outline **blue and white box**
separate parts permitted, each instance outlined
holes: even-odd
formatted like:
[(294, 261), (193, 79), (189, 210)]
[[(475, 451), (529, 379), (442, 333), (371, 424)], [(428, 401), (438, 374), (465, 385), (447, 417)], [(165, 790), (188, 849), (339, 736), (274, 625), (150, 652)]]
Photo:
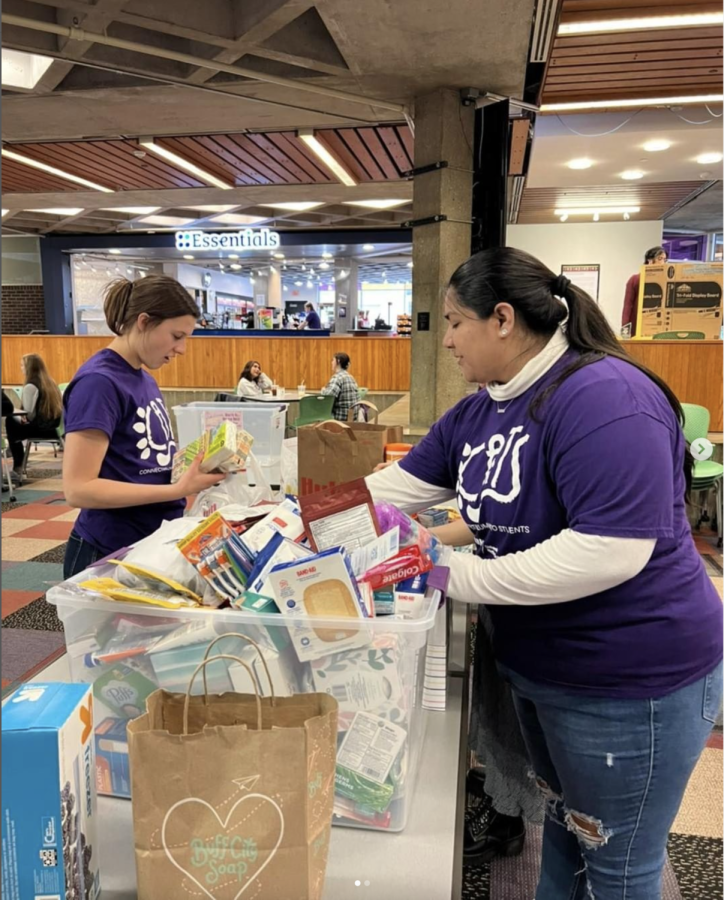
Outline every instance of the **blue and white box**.
[(17, 690), (2, 708), (2, 900), (96, 900), (100, 893), (96, 823), (97, 818), (93, 726), (92, 692), (89, 685), (29, 682)]

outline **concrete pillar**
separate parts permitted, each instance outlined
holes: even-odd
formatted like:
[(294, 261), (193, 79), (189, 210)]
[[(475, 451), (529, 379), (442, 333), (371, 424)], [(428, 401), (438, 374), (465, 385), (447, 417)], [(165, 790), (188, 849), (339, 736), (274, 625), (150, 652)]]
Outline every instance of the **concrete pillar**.
[[(336, 277), (335, 284), (335, 326), (337, 334), (345, 333), (353, 329), (358, 306), (358, 288), (359, 268), (357, 260), (349, 260), (349, 265), (337, 268), (335, 273)], [(341, 277), (343, 273), (345, 277)]]
[[(470, 256), (471, 228), (474, 108), (462, 106), (458, 93), (450, 90), (440, 90), (415, 100), (415, 169), (446, 160), (449, 166), (414, 178), (413, 219), (418, 220), (441, 214), (447, 216), (447, 221), (417, 226), (413, 231), (413, 264), (411, 423), (412, 428), (427, 428), (466, 393), (466, 384), (452, 355), (442, 347), (445, 324), (443, 317), (444, 286), (458, 265)], [(419, 330), (424, 327), (429, 318), (429, 330)]]
[(267, 306), (277, 309), (282, 307), (282, 284), (281, 273), (276, 267), (270, 268), (267, 283)]

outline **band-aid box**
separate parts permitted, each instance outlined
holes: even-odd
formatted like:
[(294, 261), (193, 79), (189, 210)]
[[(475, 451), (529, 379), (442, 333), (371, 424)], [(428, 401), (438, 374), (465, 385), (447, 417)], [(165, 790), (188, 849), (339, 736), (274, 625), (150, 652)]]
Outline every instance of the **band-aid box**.
[(335, 548), (301, 560), (276, 566), (270, 573), (269, 580), (281, 612), (290, 617), (290, 637), (301, 662), (318, 659), (330, 654), (367, 645), (370, 639), (369, 629), (358, 623), (333, 622), (316, 625), (308, 621), (311, 616), (326, 619), (363, 619), (366, 615), (364, 605), (346, 553), (342, 548)]

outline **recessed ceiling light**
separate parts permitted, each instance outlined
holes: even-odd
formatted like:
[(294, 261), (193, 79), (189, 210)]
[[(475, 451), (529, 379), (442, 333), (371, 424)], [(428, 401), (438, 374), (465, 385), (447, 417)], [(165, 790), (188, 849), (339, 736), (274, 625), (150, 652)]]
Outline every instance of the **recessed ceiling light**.
[(238, 259), (240, 255), (236, 254), (229, 254), (229, 258), (232, 259)]
[(411, 261), (407, 263), (407, 265), (409, 268), (413, 268), (413, 262)]
[(645, 30), (660, 28), (680, 28), (713, 25), (721, 24), (724, 20), (721, 12), (697, 13), (677, 15), (623, 18), (599, 21), (562, 23), (558, 30), (558, 36), (601, 33), (622, 31)]
[(409, 200), (391, 199), (381, 199), (379, 200), (348, 201), (344, 201), (346, 205), (356, 206), (357, 207), (383, 210), (406, 204), (410, 202)]
[(721, 161), (723, 157), (722, 154), (723, 153), (715, 152), (700, 154), (696, 159), (697, 163), (704, 165), (717, 163)]
[(364, 244), (362, 249), (365, 251), (369, 252), (374, 250), (375, 246), (371, 244)]
[(192, 255), (185, 255), (182, 257), (186, 260), (193, 260), (196, 258)]
[(333, 254), (329, 252), (326, 251), (322, 253), (322, 258), (325, 259), (331, 259), (333, 258)]
[(33, 168), (35, 168), (63, 179), (71, 181), (97, 191), (108, 193), (113, 193), (115, 192), (111, 189), (83, 178), (17, 153), (8, 149), (3, 147), (1, 151), (2, 156)]
[(303, 282), (301, 281), (295, 281), (294, 284), (295, 286), (299, 287), (303, 286)]
[(285, 259), (285, 254), (280, 252), (276, 252), (273, 254), (274, 258), (281, 260)]
[(567, 163), (567, 168), (574, 170), (584, 170), (593, 167), (593, 161), (588, 158), (579, 158), (571, 160)]
[(110, 249), (109, 252), (114, 255), (119, 255), (123, 252), (119, 249), (113, 248), (114, 249)]
[(239, 264), (233, 263), (235, 264), (231, 264), (230, 267), (231, 269), (237, 271), (241, 269), (243, 267)]
[(655, 139), (646, 142), (643, 146), (643, 149), (648, 152), (659, 152), (667, 150), (672, 146), (672, 142), (665, 139)]
[(75, 216), (83, 212), (83, 208), (64, 208), (61, 207), (57, 208), (29, 209), (28, 212), (39, 213), (69, 217), (70, 216)]
[(214, 216), (209, 219), (210, 222), (228, 225), (253, 226), (263, 222), (267, 221), (267, 218), (258, 216), (238, 214), (226, 213), (225, 214)]
[(330, 268), (329, 263), (325, 262), (321, 262), (318, 267), (322, 270), (326, 270)]
[(182, 227), (196, 221), (192, 218), (185, 218), (162, 215), (153, 215), (142, 218), (140, 221), (145, 224), (170, 227)]
[(284, 210), (302, 212), (318, 208), (323, 205), (321, 202), (306, 202), (301, 201), (297, 202), (285, 202), (260, 204), (261, 206)]
[(343, 184), (349, 186), (356, 186), (357, 182), (342, 164), (323, 143), (322, 144), (311, 129), (301, 129), (297, 134), (300, 139), (335, 177)]
[(195, 176), (200, 180), (212, 186), (227, 190), (233, 188), (233, 185), (227, 183), (163, 146), (154, 142), (153, 138), (141, 138), (138, 143), (143, 147)]
[(541, 113), (574, 111), (584, 109), (606, 109), (610, 108), (667, 107), (694, 104), (720, 104), (724, 98), (724, 94), (713, 94), (677, 96), (677, 97), (598, 100), (588, 100), (543, 104), (540, 109)]
[(621, 173), (620, 177), (625, 180), (638, 180), (644, 177), (644, 172), (640, 170), (633, 169), (631, 170), (627, 170)]
[(568, 214), (566, 213), (564, 213), (559, 216), (561, 222), (564, 223), (568, 220)]
[(3, 219), (4, 217), (9, 211), (8, 209), (2, 209), (2, 215)]
[(35, 87), (53, 62), (52, 58), (36, 54), (2, 48), (2, 87), (30, 91)]
[(189, 206), (185, 206), (180, 208), (191, 210), (218, 213), (224, 213), (236, 208), (237, 204), (233, 204), (229, 205), (211, 205)]
[(148, 215), (153, 213), (162, 207), (122, 207), (120, 208), (104, 208), (104, 211), (109, 211), (118, 212), (135, 215)]

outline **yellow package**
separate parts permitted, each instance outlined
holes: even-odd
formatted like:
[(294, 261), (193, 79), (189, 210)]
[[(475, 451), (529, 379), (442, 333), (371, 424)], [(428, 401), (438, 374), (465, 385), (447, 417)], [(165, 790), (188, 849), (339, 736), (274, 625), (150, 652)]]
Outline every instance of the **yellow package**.
[(244, 467), (253, 442), (253, 437), (231, 421), (223, 421), (214, 431), (209, 439), (206, 451), (200, 468), (203, 473), (222, 472), (228, 473), (241, 471)]
[(201, 436), (176, 452), (173, 459), (171, 482), (176, 483), (198, 455), (203, 452), (205, 454), (207, 450), (210, 436), (208, 432), (204, 432)]
[(96, 592), (116, 601), (142, 603), (169, 609), (198, 608), (198, 604), (187, 597), (139, 589), (129, 588), (112, 578), (95, 578), (80, 583), (80, 586), (88, 590)]
[[(143, 583), (138, 586), (143, 590), (180, 594), (193, 600), (199, 605), (203, 604), (202, 598), (197, 594), (178, 582), (152, 570), (139, 565), (121, 560), (110, 559), (108, 563), (119, 566)], [(131, 584), (124, 586), (134, 589), (137, 585)]]

